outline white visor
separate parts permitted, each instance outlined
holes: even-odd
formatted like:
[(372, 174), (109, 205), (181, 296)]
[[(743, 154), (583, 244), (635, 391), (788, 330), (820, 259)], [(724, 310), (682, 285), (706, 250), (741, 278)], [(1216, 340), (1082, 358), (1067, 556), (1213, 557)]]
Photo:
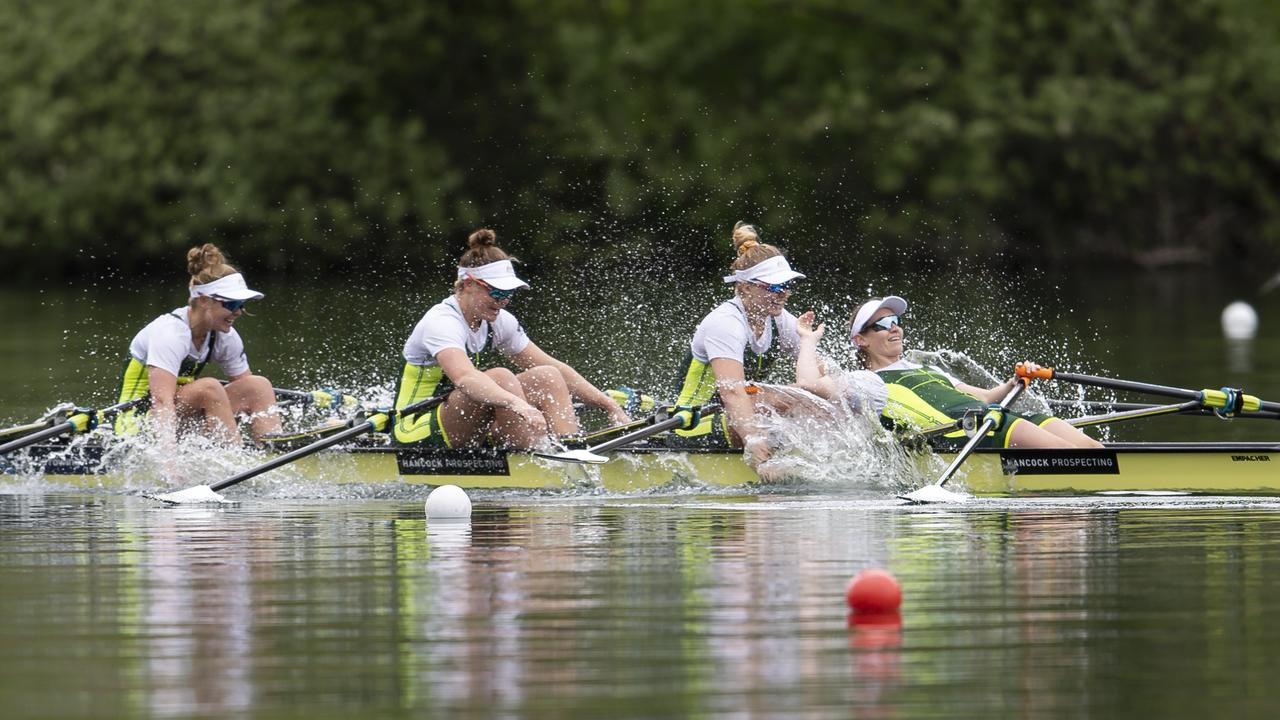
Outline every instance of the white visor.
[(483, 281), (498, 290), (513, 290), (519, 288), (529, 288), (528, 284), (516, 276), (512, 262), (508, 260), (502, 260), (475, 267), (459, 267), (457, 271), (458, 279), (470, 277)]
[(194, 298), (202, 296), (215, 297), (228, 300), (258, 300), (264, 297), (262, 293), (248, 288), (241, 273), (234, 273), (208, 283), (191, 286), (189, 290), (190, 297)]
[(747, 282), (755, 282), (767, 284), (776, 284), (785, 283), (798, 278), (806, 278), (804, 274), (792, 270), (785, 257), (779, 255), (764, 260), (748, 268), (736, 271), (732, 274), (723, 278), (724, 283)]
[(907, 300), (897, 296), (888, 296), (884, 298), (867, 301), (860, 307), (855, 315), (850, 331), (850, 342), (856, 345), (853, 339), (854, 335), (860, 334), (862, 330), (880, 309), (885, 308), (900, 316), (906, 313), (908, 306)]

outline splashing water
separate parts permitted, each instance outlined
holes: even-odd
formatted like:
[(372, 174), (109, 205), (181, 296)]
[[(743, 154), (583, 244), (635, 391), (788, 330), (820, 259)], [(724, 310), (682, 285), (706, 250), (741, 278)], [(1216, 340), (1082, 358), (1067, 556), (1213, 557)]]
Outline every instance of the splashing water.
[(786, 414), (767, 411), (758, 415), (760, 428), (767, 433), (771, 445), (780, 449), (759, 469), (765, 478), (777, 475), (800, 479), (808, 486), (833, 490), (856, 491), (861, 490), (879, 493), (898, 491), (915, 483), (918, 466), (892, 434), (882, 428), (877, 416), (861, 413), (843, 400), (838, 405), (830, 403), (802, 389), (790, 386), (761, 385), (794, 401), (793, 410)]

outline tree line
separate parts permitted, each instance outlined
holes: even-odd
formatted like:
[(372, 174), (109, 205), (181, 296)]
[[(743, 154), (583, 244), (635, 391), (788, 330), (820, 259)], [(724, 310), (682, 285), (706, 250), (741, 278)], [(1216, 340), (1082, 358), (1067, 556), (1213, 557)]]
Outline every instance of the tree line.
[(521, 256), (578, 259), (643, 242), (661, 245), (686, 262), (724, 264), (729, 229), (738, 218), (758, 222), (768, 239), (808, 253), (895, 263), (938, 255), (1017, 263), (1234, 263), (1273, 270), (1280, 262), (1280, 47), (1280, 5), (1259, 0), (1088, 0), (1078, 3), (1028, 3), (1017, 0), (794, 0), (363, 0), (357, 3), (328, 0), (97, 0), (4, 0), (0, 13), (0, 256), (18, 279), (181, 266), (181, 251), (196, 242), (219, 241), (241, 262), (284, 272), (382, 264), (405, 270), (459, 255), (469, 229), (488, 224)]

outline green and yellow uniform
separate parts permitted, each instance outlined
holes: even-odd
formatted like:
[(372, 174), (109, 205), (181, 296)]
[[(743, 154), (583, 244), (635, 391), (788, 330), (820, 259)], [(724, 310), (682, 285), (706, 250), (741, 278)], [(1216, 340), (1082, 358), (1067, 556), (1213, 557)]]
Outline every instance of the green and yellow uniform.
[[(974, 396), (957, 389), (955, 378), (936, 369), (900, 360), (891, 365), (876, 371), (886, 384), (888, 392), (886, 405), (882, 415), (894, 425), (918, 430), (951, 422), (960, 419), (969, 411), (984, 411), (987, 405)], [(1040, 413), (1026, 414), (1006, 411), (1004, 421), (999, 428), (991, 432), (979, 447), (1007, 447), (1012, 429), (1020, 422), (1030, 422), (1041, 427), (1054, 417)], [(946, 447), (963, 445), (967, 438), (961, 429), (944, 435), (940, 445)]]
[[(438, 353), (447, 348), (459, 348), (470, 355), (473, 363), (479, 368), (482, 353), (491, 343), (493, 349), (507, 356), (518, 354), (528, 346), (530, 341), (516, 318), (505, 309), (500, 310), (493, 325), (483, 320), (474, 332), (468, 325), (455, 297), (451, 296), (427, 311), (407, 340), (403, 352), (405, 361), (395, 403), (397, 409), (430, 397), (448, 392), (453, 387), (436, 359)], [(427, 413), (396, 418), (392, 435), (397, 443), (447, 447), (453, 447), (441, 423), (440, 414), (444, 407), (443, 402)]]
[[(779, 316), (767, 318), (763, 332), (756, 337), (751, 329), (741, 299), (735, 298), (719, 305), (700, 322), (690, 343), (690, 350), (683, 364), (677, 406), (699, 407), (712, 400), (719, 393), (711, 361), (718, 358), (726, 358), (742, 363), (746, 381), (764, 381), (773, 363), (779, 354), (793, 358), (798, 354), (799, 344), (795, 316), (784, 310)], [(732, 445), (732, 439), (723, 412), (703, 419), (692, 429), (675, 431), (674, 445), (725, 447)]]
[[(180, 385), (194, 381), (210, 361), (218, 363), (229, 377), (235, 377), (250, 371), (242, 340), (234, 328), (226, 332), (210, 332), (200, 347), (196, 347), (192, 339), (189, 321), (189, 307), (185, 306), (154, 319), (133, 338), (122, 376), (118, 402), (125, 402), (149, 396), (149, 367), (155, 367), (173, 374)], [(146, 409), (144, 404), (116, 415), (114, 426), (115, 433), (126, 434), (137, 432), (140, 427), (140, 416)]]

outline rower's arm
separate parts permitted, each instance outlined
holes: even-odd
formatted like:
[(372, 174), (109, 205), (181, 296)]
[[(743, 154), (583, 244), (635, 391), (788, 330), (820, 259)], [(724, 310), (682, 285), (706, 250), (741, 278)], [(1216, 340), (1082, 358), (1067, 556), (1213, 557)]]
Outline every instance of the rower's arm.
[(797, 319), (797, 332), (800, 340), (796, 362), (796, 382), (801, 388), (830, 401), (836, 401), (840, 393), (836, 383), (830, 376), (826, 375), (817, 354), (817, 347), (825, 332), (825, 324), (819, 324), (816, 328), (812, 328), (813, 312), (806, 312)]
[(514, 409), (524, 415), (523, 408), (527, 406), (540, 416), (540, 413), (522, 398), (504, 389), (489, 376), (476, 368), (462, 348), (451, 348), (442, 349), (436, 356), (437, 361), (457, 390), (476, 402), (491, 406)]
[(710, 362), (716, 378), (719, 393), (730, 430), (740, 438), (749, 452), (749, 456), (752, 462), (757, 465), (768, 460), (771, 452), (757, 425), (755, 414), (755, 402), (747, 392), (743, 367), (740, 362), (727, 358), (713, 358)]
[(181, 480), (177, 475), (175, 460), (176, 456), (177, 420), (176, 404), (177, 386), (177, 377), (168, 371), (154, 366), (147, 366), (151, 407), (149, 411), (152, 432), (154, 433), (160, 452), (159, 456), (165, 459), (165, 473), (171, 481)]
[(569, 365), (551, 356), (531, 341), (521, 352), (512, 356), (512, 360), (521, 368), (525, 370), (544, 365), (557, 368), (565, 380), (567, 388), (572, 396), (589, 406), (603, 410), (609, 415), (612, 422), (616, 424), (625, 424), (631, 419), (618, 403), (597, 388)]
[(983, 389), (963, 383), (956, 384), (956, 389), (960, 391), (973, 396), (985, 404), (989, 404), (996, 403), (1003, 399), (1013, 387), (1017, 380), (1014, 378), (1002, 384), (989, 389)]

